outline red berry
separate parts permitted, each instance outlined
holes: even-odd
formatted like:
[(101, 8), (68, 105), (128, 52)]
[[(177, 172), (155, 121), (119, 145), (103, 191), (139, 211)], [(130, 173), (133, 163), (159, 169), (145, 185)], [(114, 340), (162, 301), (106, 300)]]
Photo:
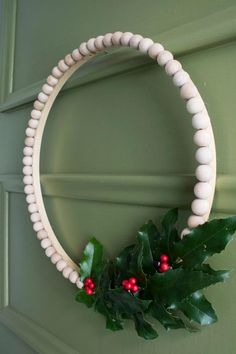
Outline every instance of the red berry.
[(128, 280), (123, 280), (122, 283), (123, 288), (124, 287), (129, 283)]
[(161, 263), (160, 267), (160, 271), (162, 272), (166, 272), (169, 268), (169, 265), (168, 264), (164, 262), (165, 263)]
[(125, 286), (126, 291), (127, 290), (131, 290), (132, 288), (132, 283), (131, 285), (128, 281), (126, 285)]
[(85, 288), (85, 290), (87, 294), (87, 295), (91, 295), (94, 294), (93, 290), (89, 288)]
[(135, 277), (131, 277), (130, 279), (129, 277), (129, 283), (133, 285), (136, 284), (136, 280), (137, 281)]
[(164, 254), (163, 253), (160, 257), (160, 261), (163, 262), (168, 262), (169, 258), (168, 255)]
[(133, 285), (132, 286), (132, 290), (133, 292), (137, 292), (139, 289), (139, 287), (135, 284)]
[(86, 285), (88, 285), (94, 282), (93, 281), (92, 279), (88, 277), (88, 278), (85, 279), (84, 284)]
[(95, 285), (94, 283), (91, 283), (87, 286), (91, 289), (94, 289)]

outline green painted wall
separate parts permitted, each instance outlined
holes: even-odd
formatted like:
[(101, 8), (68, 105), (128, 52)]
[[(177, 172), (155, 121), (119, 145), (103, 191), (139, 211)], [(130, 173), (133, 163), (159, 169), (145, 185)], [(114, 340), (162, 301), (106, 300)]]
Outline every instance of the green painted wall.
[[(113, 354), (153, 354), (159, 352), (170, 354), (235, 353), (236, 304), (236, 274), (232, 274), (227, 284), (210, 288), (206, 293), (214, 304), (219, 316), (219, 322), (197, 334), (187, 334), (183, 330), (167, 333), (158, 325), (160, 338), (152, 343), (138, 338), (130, 325), (121, 333), (111, 333), (105, 330), (103, 317), (74, 302), (76, 289), (58, 273), (44, 255), (32, 229), (24, 197), (21, 172), (24, 133), (33, 101), (45, 78), (58, 60), (88, 38), (117, 30), (130, 31), (148, 36), (160, 41), (177, 55), (198, 86), (210, 113), (216, 138), (218, 167), (217, 187), (212, 216), (236, 214), (236, 177), (235, 142), (236, 128), (235, 113), (236, 11), (235, 0), (154, 0), (117, 2), (113, 0), (90, 1), (66, 0), (0, 0), (1, 21), (0, 26), (0, 112), (0, 306), (0, 354), (38, 353), (47, 354), (109, 354), (112, 349)], [(181, 214), (180, 227), (188, 216), (194, 180), (193, 174), (195, 167), (192, 137), (191, 119), (170, 80), (153, 62), (129, 50), (120, 49), (116, 52), (102, 55), (87, 65), (70, 81), (53, 106), (43, 140), (41, 164), (42, 182), (47, 210), (58, 238), (72, 257), (77, 261), (81, 249), (92, 233), (106, 245), (111, 256), (115, 254), (134, 237), (137, 227), (149, 217), (158, 222), (168, 207), (179, 206)], [(217, 268), (235, 268), (235, 241), (225, 254), (214, 258), (212, 264)]]

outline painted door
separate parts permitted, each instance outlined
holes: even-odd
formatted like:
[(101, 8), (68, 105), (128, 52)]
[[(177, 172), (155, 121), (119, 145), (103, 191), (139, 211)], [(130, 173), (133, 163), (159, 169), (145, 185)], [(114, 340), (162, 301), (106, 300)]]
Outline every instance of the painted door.
[[(235, 331), (236, 325), (236, 276), (233, 272), (226, 284), (210, 288), (206, 293), (218, 311), (219, 322), (197, 334), (188, 334), (181, 330), (169, 333), (158, 326), (160, 338), (152, 342), (146, 342), (137, 336), (129, 323), (124, 332), (114, 333), (105, 330), (103, 318), (74, 301), (76, 289), (58, 273), (43, 253), (32, 229), (23, 192), (22, 175), (22, 152), (25, 128), (30, 114), (32, 103), (44, 80), (58, 60), (88, 38), (117, 30), (139, 33), (161, 42), (179, 58), (198, 86), (211, 116), (217, 145), (218, 169), (217, 187), (212, 216), (236, 214), (236, 177), (235, 142), (236, 128), (235, 111), (236, 11), (235, 0), (167, 0), (125, 1), (103, 0), (99, 1), (57, 0), (1, 0), (0, 46), (1, 74), (0, 88), (1, 100), (0, 111), (0, 232), (1, 251), (0, 285), (1, 303), (0, 320), (0, 352), (4, 354), (26, 354), (30, 353), (61, 354), (82, 353), (113, 354), (153, 354), (159, 352), (173, 354), (225, 353), (234, 354), (236, 347)], [(41, 179), (47, 211), (53, 227), (62, 245), (76, 262), (87, 239), (93, 234), (103, 242), (111, 256), (132, 240), (139, 225), (150, 218), (157, 222), (166, 210), (174, 206), (180, 207), (181, 220), (180, 226), (184, 225), (192, 196), (195, 164), (192, 137), (191, 119), (170, 80), (153, 62), (128, 50), (121, 49), (116, 52), (108, 52), (84, 67), (66, 86), (53, 106), (43, 140), (41, 164)], [(225, 254), (214, 258), (212, 263), (217, 268), (235, 268), (235, 241)]]

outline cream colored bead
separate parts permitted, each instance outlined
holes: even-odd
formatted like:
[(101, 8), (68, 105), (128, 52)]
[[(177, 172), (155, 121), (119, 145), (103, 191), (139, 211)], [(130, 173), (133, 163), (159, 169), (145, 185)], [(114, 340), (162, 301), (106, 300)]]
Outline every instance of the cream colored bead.
[(44, 109), (45, 105), (45, 104), (37, 100), (35, 100), (33, 105), (35, 109), (35, 110), (42, 111)]
[(212, 178), (212, 168), (208, 165), (199, 165), (196, 169), (195, 174), (196, 178), (200, 181), (203, 182), (207, 182), (211, 180)]
[(41, 230), (37, 232), (37, 239), (40, 240), (48, 238), (48, 235), (45, 229), (41, 229)]
[(32, 147), (34, 144), (34, 138), (32, 137), (27, 137), (24, 142), (26, 146)]
[(86, 42), (84, 42), (80, 44), (79, 49), (80, 53), (84, 56), (91, 54), (87, 47)]
[(67, 280), (69, 277), (69, 276), (73, 271), (73, 269), (72, 268), (68, 266), (69, 267), (65, 267), (63, 270), (62, 274)]
[(61, 255), (57, 254), (59, 253), (54, 253), (51, 257), (51, 262), (54, 264), (58, 263), (58, 261), (60, 261), (62, 259)]
[(123, 33), (124, 32), (117, 31), (113, 33), (112, 38), (113, 39), (111, 39), (114, 46), (120, 46), (121, 44), (121, 37)]
[(204, 218), (202, 216), (192, 215), (188, 218), (188, 222), (187, 223), (189, 228), (191, 229), (197, 227), (198, 225), (202, 225), (204, 222)]
[(150, 47), (154, 44), (153, 40), (152, 40), (149, 38), (145, 38), (141, 39), (141, 40), (139, 44), (139, 47), (138, 48), (141, 53), (146, 54), (147, 54)]
[(164, 51), (164, 47), (159, 43), (154, 43), (149, 47), (148, 51), (148, 55), (153, 59), (156, 59), (159, 54)]
[(187, 228), (186, 228), (182, 230), (181, 235), (181, 239), (188, 235), (190, 232), (191, 231)]
[(208, 199), (211, 194), (212, 189), (210, 184), (206, 182), (198, 182), (194, 187), (194, 193), (197, 198), (202, 199)]
[(207, 147), (202, 147), (198, 149), (197, 150), (195, 156), (196, 160), (201, 164), (209, 164), (212, 160), (212, 154), (211, 150)]
[(79, 277), (76, 282), (76, 286), (80, 289), (82, 289), (84, 285), (82, 281), (81, 281)]
[(32, 222), (36, 222), (41, 220), (40, 214), (37, 212), (36, 213), (32, 213), (30, 217)]
[(202, 97), (196, 97), (189, 99), (186, 104), (187, 111), (191, 114), (196, 114), (202, 111), (204, 107), (204, 104), (202, 99), (200, 98)]
[(103, 41), (104, 37), (105, 36), (101, 35), (97, 37), (96, 38), (94, 43), (97, 49), (98, 50), (102, 50), (104, 49), (104, 45)]
[(51, 85), (45, 84), (42, 86), (42, 90), (45, 94), (50, 95), (52, 93), (53, 89), (53, 87)]
[(54, 247), (53, 246), (49, 246), (51, 247), (46, 248), (45, 253), (47, 257), (51, 258), (52, 255), (55, 254), (56, 251)]
[(67, 65), (71, 67), (72, 66), (75, 64), (75, 60), (73, 59), (71, 54), (67, 54), (64, 59), (64, 60)]
[(26, 175), (31, 175), (32, 173), (32, 167), (30, 166), (24, 166), (23, 169), (23, 174)]
[(67, 263), (62, 259), (60, 260), (56, 263), (56, 267), (58, 271), (62, 271), (66, 266), (67, 268)]
[(180, 95), (183, 99), (187, 100), (197, 96), (199, 95), (198, 91), (196, 87), (193, 83), (194, 82), (190, 81), (183, 85), (180, 89)]
[(137, 34), (135, 34), (135, 36), (134, 34), (130, 40), (129, 45), (132, 48), (137, 49), (139, 46), (140, 41), (144, 38), (141, 35)]
[(193, 128), (198, 129), (204, 129), (208, 128), (210, 121), (208, 114), (205, 112), (201, 112), (196, 114), (192, 117), (192, 124)]
[(44, 94), (46, 93), (40, 92), (38, 95), (38, 100), (43, 103), (46, 103), (48, 99), (48, 95)]
[(23, 164), (27, 166), (31, 166), (33, 161), (33, 160), (31, 156), (25, 156), (22, 161), (23, 161)]
[(38, 127), (39, 121), (35, 119), (30, 119), (28, 123), (29, 127), (35, 129)]
[(50, 239), (48, 238), (46, 238), (42, 240), (41, 243), (41, 247), (44, 249), (48, 248), (52, 244)]
[(52, 70), (52, 76), (53, 76), (58, 79), (62, 77), (63, 76), (63, 72), (59, 70), (59, 69), (56, 65)]
[(31, 175), (28, 175), (24, 176), (23, 180), (24, 184), (29, 185), (27, 184), (32, 184), (33, 183), (33, 179)]
[(33, 155), (33, 151), (32, 147), (27, 147), (29, 146), (25, 147), (24, 146), (23, 153), (25, 156), (32, 156)]
[(43, 224), (41, 222), (37, 222), (33, 224), (33, 227), (36, 232), (41, 230), (42, 228), (43, 230)]
[(165, 67), (165, 72), (166, 70), (167, 75), (172, 76), (178, 72), (178, 71), (182, 69), (182, 66), (180, 62), (174, 59), (172, 60), (171, 60), (167, 63)]
[(128, 32), (124, 32), (121, 37), (120, 41), (123, 46), (129, 46), (130, 39), (132, 38), (133, 34), (134, 33)]
[(201, 199), (196, 199), (192, 202), (191, 206), (192, 210), (195, 215), (202, 216), (209, 212), (209, 204), (207, 200)]
[(34, 213), (38, 211), (38, 207), (36, 203), (31, 203), (33, 204), (29, 204), (28, 209), (29, 213)]
[(166, 50), (162, 51), (157, 57), (157, 61), (160, 66), (164, 66), (171, 60), (173, 60), (173, 56), (172, 53)]
[(76, 271), (72, 271), (69, 276), (69, 279), (71, 283), (75, 284), (78, 279), (79, 276), (77, 272)]
[(105, 47), (108, 48), (113, 46), (112, 39), (112, 35), (114, 34), (110, 33), (108, 33), (104, 35), (103, 42)]
[(30, 137), (34, 137), (36, 132), (35, 129), (30, 128), (28, 127), (25, 132), (26, 136)]
[(96, 53), (97, 51), (97, 49), (95, 45), (95, 38), (92, 38), (87, 41), (87, 46), (88, 50), (92, 53)]
[(28, 204), (31, 204), (36, 202), (36, 198), (34, 194), (31, 194), (26, 196), (26, 200)]
[(82, 59), (83, 57), (79, 51), (79, 49), (77, 48), (73, 50), (71, 56), (72, 54), (72, 58), (76, 61), (78, 61)]
[(69, 66), (65, 63), (64, 59), (61, 59), (58, 63), (58, 67), (60, 71), (64, 73), (65, 72), (69, 69)]
[(26, 194), (30, 194), (34, 193), (34, 187), (31, 185), (26, 185), (24, 188), (24, 193)]
[(180, 87), (187, 83), (188, 81), (189, 83), (190, 78), (188, 73), (187, 72), (183, 70), (179, 70), (173, 77), (173, 82), (175, 86)]
[(209, 133), (205, 130), (198, 130), (194, 135), (193, 140), (196, 145), (201, 146), (209, 146), (210, 142), (210, 137)]
[(31, 111), (31, 117), (34, 119), (40, 119), (42, 114), (41, 111), (35, 109)]
[(57, 80), (59, 79), (53, 76), (54, 75), (50, 75), (47, 77), (47, 81), (48, 85), (52, 86), (52, 87), (56, 86), (59, 80)]

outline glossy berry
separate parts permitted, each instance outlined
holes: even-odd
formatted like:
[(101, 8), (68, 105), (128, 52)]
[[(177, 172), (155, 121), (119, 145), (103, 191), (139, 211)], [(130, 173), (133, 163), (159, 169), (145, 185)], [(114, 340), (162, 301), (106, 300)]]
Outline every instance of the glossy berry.
[(160, 269), (161, 272), (166, 272), (169, 268), (169, 267), (168, 263), (163, 262), (162, 264), (161, 262)]
[(130, 279), (129, 277), (129, 283), (133, 285), (136, 284), (136, 280), (137, 281), (135, 277), (131, 277)]
[(160, 261), (164, 263), (168, 262), (169, 258), (168, 255), (164, 254), (163, 253), (160, 257)]
[(127, 280), (123, 280), (122, 282), (122, 286), (124, 287), (130, 282)]
[(136, 293), (134, 292), (136, 292), (140, 289), (139, 288), (135, 283), (133, 286), (132, 284), (132, 290), (131, 288), (132, 292)]
[(87, 294), (87, 295), (91, 295), (94, 294), (93, 290), (91, 289), (86, 287), (85, 290)]
[(94, 289), (95, 285), (94, 283), (91, 283), (87, 286), (91, 289)]
[(131, 290), (132, 287), (132, 283), (131, 285), (128, 281), (126, 285), (125, 286), (126, 291), (127, 290)]
[(85, 286), (90, 284), (94, 282), (93, 281), (92, 279), (88, 277), (89, 278), (86, 278), (84, 282)]

